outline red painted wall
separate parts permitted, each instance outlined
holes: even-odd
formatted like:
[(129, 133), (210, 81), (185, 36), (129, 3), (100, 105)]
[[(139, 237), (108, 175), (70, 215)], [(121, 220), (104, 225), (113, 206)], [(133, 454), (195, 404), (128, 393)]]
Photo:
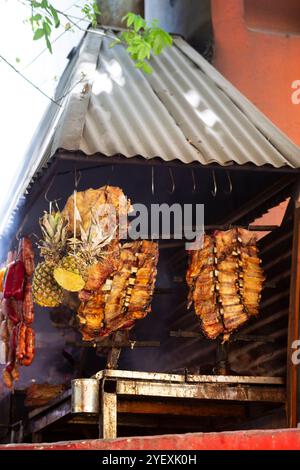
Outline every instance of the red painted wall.
[(0, 445), (0, 451), (3, 450), (300, 450), (300, 430), (278, 430), (264, 431), (245, 431), (231, 432), (209, 433), (201, 433), (178, 435), (168, 435), (162, 436), (123, 438), (112, 440), (91, 440), (67, 442), (59, 442), (51, 444), (30, 444)]
[[(300, 0), (212, 0), (212, 18), (214, 31), (215, 47), (214, 66), (225, 76), (294, 141), (300, 146)], [(299, 92), (291, 86), (297, 79)], [(293, 104), (292, 99), (293, 91), (295, 100), (299, 104)]]

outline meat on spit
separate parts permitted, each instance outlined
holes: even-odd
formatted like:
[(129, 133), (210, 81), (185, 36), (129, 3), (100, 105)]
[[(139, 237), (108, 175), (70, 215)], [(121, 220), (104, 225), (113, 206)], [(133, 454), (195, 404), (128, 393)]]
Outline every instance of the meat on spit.
[(259, 314), (259, 305), (263, 283), (265, 279), (262, 269), (255, 238), (251, 232), (240, 228), (236, 228), (224, 232), (220, 231), (212, 235), (205, 235), (201, 250), (190, 251), (189, 264), (186, 277), (189, 288), (188, 306), (194, 305), (196, 315), (200, 318), (203, 332), (209, 339), (215, 339), (223, 333), (224, 341), (228, 339), (231, 333), (247, 322), (250, 317)]
[(108, 278), (102, 287), (85, 301), (82, 301), (79, 307), (77, 317), (83, 340), (89, 341), (101, 336), (106, 336), (118, 330), (132, 327), (137, 319), (141, 319), (147, 315), (151, 308), (151, 303), (157, 271), (158, 251), (157, 243), (144, 240), (125, 244), (121, 247), (120, 254), (120, 262), (119, 269), (112, 275)]

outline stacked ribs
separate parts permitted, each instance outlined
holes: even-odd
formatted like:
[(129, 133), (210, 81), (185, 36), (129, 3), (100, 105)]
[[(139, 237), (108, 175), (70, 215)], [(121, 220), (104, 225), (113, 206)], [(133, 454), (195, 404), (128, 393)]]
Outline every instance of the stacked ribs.
[(135, 321), (144, 317), (148, 314), (151, 308), (151, 303), (157, 271), (158, 251), (157, 243), (144, 240), (125, 244), (121, 247), (120, 254), (120, 266), (116, 273), (110, 276), (99, 290), (86, 301), (82, 301), (78, 310), (77, 318), (82, 335), (84, 340), (89, 341), (101, 336), (106, 336), (117, 330), (132, 327)]
[(240, 228), (236, 228), (225, 232), (216, 232), (213, 236), (204, 235), (203, 246), (200, 250), (191, 251), (186, 279), (190, 289), (188, 300), (189, 308), (193, 303), (196, 315), (200, 318), (203, 332), (209, 339), (214, 339), (222, 334), (225, 341), (229, 339), (230, 334), (244, 324), (250, 317), (259, 314), (259, 305), (264, 279), (255, 238), (249, 231)]

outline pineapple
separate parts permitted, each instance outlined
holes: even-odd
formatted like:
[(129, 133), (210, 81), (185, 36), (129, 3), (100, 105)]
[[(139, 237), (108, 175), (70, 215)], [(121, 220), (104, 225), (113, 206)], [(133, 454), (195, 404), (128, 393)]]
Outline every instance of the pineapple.
[(39, 245), (40, 249), (40, 253), (44, 260), (38, 264), (35, 270), (33, 279), (32, 288), (34, 302), (39, 305), (45, 307), (57, 307), (62, 303), (63, 295), (63, 290), (56, 282), (53, 276), (53, 270), (58, 263), (62, 252), (66, 243), (67, 234), (66, 229), (67, 222), (62, 218), (61, 214), (58, 210), (57, 212), (44, 213), (43, 217), (39, 221), (43, 237)]
[(102, 249), (112, 240), (116, 230), (115, 226), (109, 235), (105, 236), (103, 232), (99, 218), (95, 217), (91, 214), (91, 223), (87, 231), (80, 225), (80, 239), (74, 237), (68, 240), (69, 247), (69, 251), (66, 256), (62, 259), (54, 270), (54, 277), (57, 283), (64, 289), (73, 292), (78, 292), (84, 288), (89, 276), (89, 270), (102, 259), (104, 258), (106, 252)]

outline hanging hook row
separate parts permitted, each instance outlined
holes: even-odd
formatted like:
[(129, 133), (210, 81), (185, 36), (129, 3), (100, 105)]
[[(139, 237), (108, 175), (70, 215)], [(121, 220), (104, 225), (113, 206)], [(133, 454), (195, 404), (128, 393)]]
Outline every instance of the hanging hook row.
[(155, 189), (154, 176), (155, 178), (154, 170), (154, 166), (152, 166), (152, 172), (151, 187), (152, 196), (156, 195), (155, 194)]
[(212, 170), (213, 180), (213, 190), (211, 192), (213, 197), (216, 197), (218, 189), (217, 186), (217, 184), (215, 170)]
[(172, 195), (175, 191), (175, 186), (176, 188), (174, 177), (172, 170), (172, 168), (171, 167), (167, 168), (169, 169), (169, 173), (171, 181), (171, 191), (167, 191)]
[(77, 174), (77, 170), (75, 167), (74, 174), (74, 184), (75, 190), (77, 190), (82, 176), (82, 172), (80, 171), (78, 171), (78, 176)]
[(112, 177), (114, 173), (114, 165), (111, 165), (111, 172), (109, 177), (108, 178), (107, 182), (107, 186), (109, 186), (111, 182)]
[(196, 181), (195, 172), (193, 168), (191, 170), (193, 185), (193, 193), (196, 193)]
[(224, 193), (227, 194), (231, 194), (233, 189), (233, 187), (230, 173), (227, 169), (226, 174), (228, 182), (228, 188), (229, 188), (228, 190), (224, 190)]
[[(226, 174), (228, 185), (228, 189), (225, 190), (224, 188), (223, 192), (225, 194), (231, 194), (233, 189), (233, 186), (230, 173), (227, 169)], [(212, 170), (213, 182), (213, 189), (211, 192), (214, 198), (215, 197), (216, 197), (218, 190), (216, 175), (215, 170)]]

